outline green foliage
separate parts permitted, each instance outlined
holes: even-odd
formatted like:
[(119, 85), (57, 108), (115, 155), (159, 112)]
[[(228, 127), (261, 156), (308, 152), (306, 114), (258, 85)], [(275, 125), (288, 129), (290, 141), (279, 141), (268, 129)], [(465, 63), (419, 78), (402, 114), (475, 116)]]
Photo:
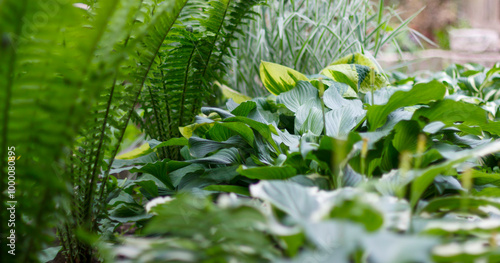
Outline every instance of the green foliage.
[(243, 29), (248, 37), (238, 39), (231, 64), (233, 74), (230, 77), (228, 86), (247, 95), (254, 96), (264, 96), (267, 92), (263, 88), (263, 83), (258, 80), (260, 61), (274, 62), (294, 69), (307, 75), (319, 73), (326, 65), (351, 53), (361, 53), (368, 56), (377, 57), (381, 48), (387, 44), (394, 45), (395, 49), (399, 50), (399, 46), (396, 36), (409, 31), (413, 37), (419, 38), (407, 25), (418, 13), (411, 16), (408, 20), (402, 21), (396, 11), (384, 6), (383, 1), (355, 0), (334, 0), (330, 1), (316, 0), (297, 1), (277, 0), (271, 0), (265, 5), (253, 9), (261, 15)]
[[(495, 119), (498, 113), (495, 101), (479, 102), (466, 95), (456, 96), (469, 91), (444, 73), (425, 79), (398, 75), (394, 85), (357, 92), (348, 84), (323, 76), (295, 82), (294, 86), (276, 96), (254, 99), (238, 104), (231, 100), (226, 104), (227, 110), (204, 107), (195, 124), (190, 125), (189, 143), (182, 150), (186, 162), (166, 161), (173, 169), (166, 172), (174, 188), (157, 185), (160, 192), (172, 195), (181, 190), (199, 194), (219, 194), (221, 199), (230, 198), (223, 193), (232, 193), (230, 199), (244, 200), (249, 195), (273, 206), (264, 211), (265, 220), (261, 231), (271, 234), (280, 253), (265, 259), (280, 262), (308, 262), (319, 257), (338, 262), (349, 262), (354, 259), (364, 262), (452, 262), (461, 257), (494, 261), (498, 255), (497, 246), (489, 241), (492, 237), (486, 229), (493, 229), (499, 225), (492, 223), (498, 215), (498, 154), (500, 147)], [(144, 238), (145, 247), (151, 248), (147, 253), (161, 253), (149, 244), (152, 240)], [(273, 77), (275, 85), (288, 81), (281, 77)], [(245, 243), (255, 251), (261, 249), (257, 244)], [(489, 80), (487, 84), (479, 83), (487, 89), (496, 82)], [(170, 209), (172, 219), (180, 209)], [(163, 228), (153, 223), (148, 230)], [(149, 176), (143, 173), (136, 185)], [(177, 228), (175, 236), (186, 237)], [(160, 200), (148, 197), (151, 205)], [(217, 246), (217, 240), (210, 240), (210, 246)], [(267, 78), (274, 75), (268, 69)], [(197, 237), (191, 232), (189, 239)], [(263, 250), (261, 255), (270, 255)], [(475, 247), (484, 244), (481, 249)]]
[[(163, 141), (180, 136), (179, 127), (189, 124), (193, 121), (203, 103), (214, 98), (212, 94), (215, 80), (221, 82), (225, 78), (226, 70), (225, 60), (232, 48), (231, 43), (243, 33), (240, 29), (241, 25), (247, 22), (254, 15), (250, 11), (252, 7), (260, 3), (260, 0), (242, 1), (220, 0), (212, 1), (189, 1), (187, 7), (183, 10), (172, 31), (168, 34), (159, 51), (158, 58), (151, 66), (151, 72), (140, 100), (142, 114), (141, 118), (136, 118), (138, 124), (142, 127), (149, 138)], [(163, 149), (159, 152), (161, 156), (173, 159), (180, 158), (177, 147), (169, 150)]]

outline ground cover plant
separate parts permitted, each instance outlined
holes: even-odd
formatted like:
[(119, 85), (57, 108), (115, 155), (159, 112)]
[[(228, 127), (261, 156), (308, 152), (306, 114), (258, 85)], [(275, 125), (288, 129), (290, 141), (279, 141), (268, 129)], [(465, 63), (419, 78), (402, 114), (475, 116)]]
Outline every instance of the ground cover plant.
[[(499, 108), (500, 64), (490, 69), (475, 65), (453, 65), (441, 72), (427, 72), (414, 76), (383, 72), (369, 51), (393, 40), (408, 22), (391, 30), (382, 8), (375, 8), (370, 1), (353, 1), (358, 7), (340, 1), (345, 10), (376, 10), (361, 16), (375, 23), (369, 36), (360, 23), (342, 33), (351, 47), (337, 45), (330, 61), (301, 72), (314, 55), (303, 53), (294, 70), (274, 60), (255, 63), (263, 96), (251, 97), (235, 90), (231, 84), (237, 74), (232, 63), (245, 34), (251, 33), (251, 21), (260, 19), (261, 6), (272, 9), (278, 1), (187, 0), (38, 1), (28, 4), (15, 0), (0, 1), (0, 85), (1, 117), (0, 144), (2, 219), (12, 218), (15, 226), (2, 222), (2, 262), (159, 262), (450, 262), (499, 261), (500, 253), (496, 233), (500, 228)], [(342, 17), (357, 20), (348, 11)], [(14, 248), (5, 245), (4, 240), (14, 244)]]

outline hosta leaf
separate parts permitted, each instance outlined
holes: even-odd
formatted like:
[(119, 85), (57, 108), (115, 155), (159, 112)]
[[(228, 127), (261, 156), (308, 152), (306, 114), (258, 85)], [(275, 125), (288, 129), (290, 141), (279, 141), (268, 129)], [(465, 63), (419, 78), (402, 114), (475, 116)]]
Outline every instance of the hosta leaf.
[(153, 152), (148, 143), (145, 143), (139, 147), (132, 150), (128, 152), (117, 156), (116, 159), (123, 159), (127, 160), (130, 159), (134, 159), (148, 154), (152, 152)]
[(274, 206), (291, 216), (296, 223), (304, 223), (313, 221), (317, 221), (324, 217), (328, 212), (332, 204), (326, 201), (320, 202), (317, 196), (318, 194), (317, 189), (304, 187), (296, 183), (285, 181), (268, 181), (266, 180), (250, 186), (250, 191), (252, 196), (269, 202)]
[(231, 148), (227, 149), (223, 149), (212, 155), (207, 157), (197, 159), (189, 160), (186, 162), (197, 163), (221, 164), (229, 165), (227, 164), (236, 164), (241, 163), (242, 159), (238, 149), (234, 148)]
[(129, 171), (132, 172), (139, 172), (151, 174), (153, 176), (158, 179), (168, 187), (171, 189), (175, 189), (170, 178), (168, 174), (168, 166), (169, 160), (161, 160), (163, 161), (158, 161), (154, 163), (149, 163), (140, 168), (134, 168)]
[(297, 174), (296, 170), (292, 167), (287, 165), (285, 166), (277, 166), (255, 167), (247, 167), (243, 165), (236, 170), (239, 174), (251, 179), (268, 180), (281, 180), (290, 178), (296, 176)]
[(219, 122), (218, 124), (230, 130), (239, 135), (252, 147), (253, 147), (254, 141), (254, 135), (252, 129), (245, 125), (239, 124), (241, 123), (231, 122)]
[(183, 137), (188, 139), (192, 136), (193, 136), (194, 131), (199, 128), (205, 126), (211, 126), (215, 123), (211, 122), (206, 122), (204, 123), (196, 123), (188, 125), (183, 127), (179, 127), (179, 130), (181, 134)]
[[(367, 92), (372, 91), (372, 89), (376, 90), (388, 85), (388, 83), (385, 77), (374, 69), (367, 66), (356, 64), (335, 64), (327, 67), (321, 71), (321, 75), (322, 74), (336, 81), (341, 82), (348, 84), (352, 87), (353, 84), (355, 84), (354, 89), (360, 92)], [(371, 70), (375, 70), (374, 76), (374, 80), (370, 79), (372, 78)], [(346, 83), (344, 76), (349, 80)], [(372, 86), (372, 82), (373, 84), (373, 89)], [(337, 73), (341, 73), (340, 75)]]
[(172, 138), (167, 141), (163, 142), (158, 141), (153, 139), (153, 140), (148, 141), (148, 143), (151, 149), (154, 149), (162, 147), (171, 146), (183, 146), (188, 145), (188, 140), (185, 138)]
[(305, 104), (309, 99), (314, 98), (318, 98), (318, 91), (311, 83), (304, 81), (299, 81), (295, 87), (289, 91), (281, 93), (277, 96), (276, 101), (278, 103), (284, 104), (288, 109), (295, 113), (299, 108), (301, 106)]
[(418, 136), (420, 133), (420, 128), (419, 124), (415, 121), (402, 121), (396, 124), (394, 128), (395, 134), (392, 142), (394, 147), (400, 152), (406, 151), (415, 152), (417, 147)]
[(307, 77), (303, 74), (293, 69), (277, 64), (269, 62), (262, 61), (260, 65), (260, 77), (262, 82), (269, 92), (275, 95), (291, 90), (296, 85), (299, 80), (308, 81)]
[(122, 203), (115, 208), (110, 211), (110, 213), (109, 218), (115, 221), (117, 221), (121, 223), (134, 222), (134, 223), (139, 221), (148, 219), (152, 217), (152, 215), (151, 214), (147, 214), (145, 210), (142, 206)]
[(342, 139), (346, 138), (349, 133), (363, 118), (366, 111), (359, 107), (353, 106), (349, 106), (338, 108), (330, 111), (325, 114), (326, 130), (326, 135), (336, 138)]
[(134, 165), (152, 163), (158, 161), (158, 156), (155, 152), (151, 152), (147, 154), (133, 159), (115, 159), (113, 162), (112, 167), (114, 168), (118, 168), (126, 166), (130, 166)]
[(393, 94), (385, 105), (373, 105), (368, 107), (367, 116), (368, 122), (370, 126), (370, 130), (373, 131), (384, 124), (389, 114), (398, 108), (411, 106), (419, 104), (425, 104), (435, 100), (443, 99), (447, 88), (441, 83), (437, 81), (433, 81), (428, 83), (421, 83), (416, 85), (409, 91), (399, 91)]
[(229, 193), (233, 193), (245, 196), (250, 196), (250, 193), (247, 187), (230, 185), (212, 185), (205, 187), (204, 190), (211, 191), (222, 192)]
[(246, 124), (259, 133), (268, 142), (274, 147), (274, 149), (278, 150), (278, 148), (272, 137), (272, 133), (278, 134), (277, 133), (275, 129), (272, 125), (267, 125), (263, 123), (256, 121), (246, 117), (236, 116), (237, 117), (233, 117), (225, 119), (224, 122), (240, 122)]
[(365, 66), (372, 68), (377, 68), (376, 64), (370, 59), (362, 54), (358, 53), (353, 53), (355, 54), (350, 54), (335, 61), (330, 64), (330, 66), (334, 65), (343, 64), (357, 64)]
[[(144, 180), (136, 183), (136, 185), (140, 186), (140, 190), (143, 195), (149, 200), (150, 200), (159, 196), (158, 187), (158, 186), (154, 181), (150, 180)], [(174, 188), (169, 188), (172, 189)]]
[(441, 210), (448, 212), (451, 211), (458, 211), (462, 209), (475, 210), (481, 206), (492, 206), (500, 209), (500, 200), (496, 198), (477, 197), (467, 196), (464, 197), (460, 196), (454, 196), (450, 197), (446, 197), (436, 198), (430, 201), (422, 210), (422, 212), (430, 212), (428, 213), (437, 212)]
[(362, 108), (362, 103), (359, 99), (351, 100), (343, 98), (339, 90), (342, 90), (343, 88), (346, 84), (337, 82), (334, 82), (325, 92), (323, 96), (324, 104), (329, 108), (333, 110), (336, 109), (343, 107), (350, 106), (355, 106), (361, 108)]
[(473, 149), (469, 150), (465, 150), (457, 153), (454, 158), (447, 161), (443, 163), (432, 166), (422, 171), (416, 171), (417, 175), (413, 182), (411, 188), (411, 192), (410, 201), (412, 207), (416, 206), (421, 196), (424, 192), (427, 187), (433, 182), (435, 177), (439, 174), (451, 168), (452, 167), (469, 159), (481, 157), (500, 151), (500, 141), (495, 141), (495, 142)]
[(296, 114), (294, 126), (295, 128), (295, 133), (302, 134), (309, 132), (309, 131), (316, 135), (320, 135), (324, 129), (323, 112), (321, 102), (316, 98), (310, 98), (305, 104), (299, 107)]
[(218, 83), (216, 83), (219, 87), (221, 90), (223, 94), (227, 99), (231, 99), (235, 102), (239, 104), (248, 101), (252, 99), (252, 98), (243, 94), (239, 93), (239, 92), (234, 90), (230, 88), (225, 85)]
[(204, 157), (208, 154), (221, 149), (225, 148), (237, 147), (242, 148), (248, 145), (245, 142), (242, 138), (238, 136), (234, 136), (225, 141), (222, 142), (210, 140), (192, 136), (189, 140), (190, 147), (189, 148), (190, 154), (196, 158), (200, 158)]
[[(401, 235), (385, 231), (383, 231), (369, 236), (364, 239), (363, 243), (367, 253), (370, 255), (370, 259), (377, 263), (389, 263), (412, 262), (431, 262), (430, 255), (431, 250), (438, 242), (438, 240), (434, 238), (421, 236)], [(385, 245), (387, 244), (392, 244), (389, 246)]]
[(463, 131), (471, 126), (478, 126), (483, 130), (500, 136), (500, 123), (496, 122), (490, 122), (487, 118), (487, 112), (478, 106), (472, 104), (450, 100), (443, 100), (434, 104), (429, 108), (421, 108), (414, 113), (413, 119), (418, 120), (423, 119), (430, 122), (434, 122), (439, 121), (448, 126), (455, 126)]
[(213, 107), (202, 107), (201, 110), (204, 114), (208, 115), (211, 113), (216, 113), (223, 119), (231, 117), (233, 117), (235, 116), (231, 113), (225, 110), (219, 108)]
[(257, 105), (255, 102), (251, 101), (245, 101), (247, 102), (243, 102), (230, 112), (236, 116), (238, 116), (247, 117), (250, 112), (254, 110), (257, 106)]
[(308, 224), (305, 226), (305, 230), (307, 238), (320, 249), (328, 251), (339, 247), (346, 252), (352, 253), (360, 244), (361, 239), (366, 236), (366, 233), (362, 227), (357, 224), (346, 221), (334, 220), (330, 220), (321, 222)]

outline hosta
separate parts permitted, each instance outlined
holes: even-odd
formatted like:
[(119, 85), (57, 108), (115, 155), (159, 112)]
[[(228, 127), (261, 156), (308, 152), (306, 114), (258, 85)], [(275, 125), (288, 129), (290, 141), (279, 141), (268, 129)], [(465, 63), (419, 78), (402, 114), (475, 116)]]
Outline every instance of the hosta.
[[(459, 66), (451, 67), (442, 73), (426, 78), (395, 75), (389, 79), (378, 71), (372, 62), (361, 54), (354, 54), (331, 64), (316, 75), (307, 75), (273, 63), (263, 62), (261, 66), (261, 82), (273, 94), (265, 98), (248, 98), (222, 85), (223, 93), (230, 97), (224, 109), (205, 107), (194, 123), (179, 129), (184, 138), (172, 139), (166, 142), (150, 141), (147, 147), (114, 164), (116, 171), (129, 170), (140, 174), (137, 180), (128, 182), (117, 190), (115, 199), (111, 199), (113, 219), (119, 222), (151, 219), (143, 233), (159, 235), (160, 239), (125, 239), (125, 244), (143, 244), (124, 256), (139, 259), (167, 259), (167, 251), (182, 251), (184, 261), (209, 261), (212, 251), (220, 251), (222, 261), (332, 262), (449, 262), (483, 260), (495, 263), (499, 258), (498, 242), (494, 234), (499, 228), (500, 202), (498, 157), (500, 126), (496, 120), (498, 109), (495, 92), (500, 80), (498, 68), (468, 72)], [(157, 205), (148, 213), (133, 199), (133, 189), (137, 189), (149, 200), (165, 195), (176, 196), (176, 192), (190, 192), (193, 197), (180, 196), (171, 201)], [(184, 161), (158, 160), (157, 149), (172, 145), (184, 146), (181, 151)], [(242, 236), (227, 236), (233, 245), (227, 245), (222, 231), (240, 231), (241, 227), (256, 239), (249, 240)], [(191, 231), (188, 222), (198, 222), (206, 216), (210, 231)], [(240, 217), (245, 210), (248, 217), (236, 224), (225, 217)], [(255, 240), (274, 243), (274, 249), (260, 247)], [(220, 195), (215, 205), (205, 199), (214, 194)], [(180, 211), (181, 215), (172, 212), (183, 206), (196, 208)], [(172, 226), (153, 227), (168, 221)], [(175, 221), (179, 215), (189, 221)], [(202, 242), (195, 249), (191, 242)], [(227, 225), (225, 230), (216, 230), (222, 225)], [(483, 81), (471, 85), (476, 78)], [(215, 217), (210, 211), (219, 211)], [(122, 247), (114, 252), (123, 253)]]

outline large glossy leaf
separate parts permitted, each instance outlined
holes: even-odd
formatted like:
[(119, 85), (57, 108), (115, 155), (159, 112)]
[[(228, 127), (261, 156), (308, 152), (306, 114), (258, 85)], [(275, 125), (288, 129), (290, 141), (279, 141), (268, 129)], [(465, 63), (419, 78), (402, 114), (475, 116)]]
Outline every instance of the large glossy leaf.
[(195, 163), (200, 163), (221, 164), (236, 164), (241, 163), (241, 156), (237, 148), (230, 148), (228, 149), (223, 149), (210, 156), (202, 158), (190, 160), (188, 160), (188, 162)]
[(366, 111), (359, 107), (351, 105), (339, 108), (330, 111), (325, 114), (326, 130), (326, 135), (336, 138), (345, 139), (349, 133), (363, 118)]
[(295, 87), (289, 91), (279, 94), (276, 99), (276, 102), (284, 104), (288, 109), (295, 113), (299, 108), (301, 106), (305, 104), (309, 99), (314, 98), (318, 98), (318, 91), (311, 83), (304, 81), (299, 81)]
[(424, 170), (420, 171), (416, 171), (416, 176), (412, 184), (411, 189), (410, 204), (411, 202), (412, 207), (416, 206), (421, 196), (427, 187), (433, 182), (435, 177), (439, 174), (451, 168), (456, 165), (461, 163), (469, 159), (477, 158), (485, 156), (500, 151), (500, 141), (495, 141), (495, 142), (473, 149), (469, 150), (465, 150), (460, 152), (456, 154), (454, 159), (447, 160), (446, 162), (436, 165), (430, 167)]
[(175, 189), (170, 178), (168, 174), (168, 166), (169, 160), (161, 160), (163, 161), (158, 161), (154, 163), (149, 163), (140, 168), (135, 168), (130, 170), (130, 172), (138, 172), (147, 173), (152, 175), (156, 178), (158, 179), (168, 187), (171, 189)]
[(204, 190), (211, 191), (221, 192), (226, 193), (233, 193), (245, 196), (250, 196), (250, 193), (247, 187), (231, 185), (212, 185), (205, 187)]
[(350, 106), (355, 106), (359, 108), (362, 108), (362, 103), (361, 101), (357, 99), (351, 100), (343, 98), (343, 97), (339, 91), (340, 90), (344, 89), (345, 84), (344, 83), (334, 82), (325, 92), (323, 96), (324, 104), (329, 108), (333, 110), (336, 109), (343, 107)]
[(332, 203), (326, 200), (320, 201), (318, 190), (314, 188), (306, 188), (296, 183), (285, 181), (268, 181), (266, 180), (250, 186), (250, 191), (252, 196), (269, 202), (274, 206), (288, 214), (297, 223), (302, 223), (318, 221), (328, 213)]
[(417, 147), (417, 143), (420, 132), (420, 128), (419, 124), (415, 121), (402, 121), (396, 124), (394, 128), (395, 134), (392, 142), (394, 147), (400, 152), (406, 151), (415, 152)]
[(353, 53), (355, 54), (350, 54), (335, 61), (330, 64), (330, 66), (332, 65), (345, 64), (357, 64), (365, 66), (372, 68), (377, 68), (376, 64), (369, 58), (366, 56), (360, 53)]
[(490, 122), (487, 117), (487, 112), (483, 109), (473, 104), (451, 100), (443, 100), (432, 105), (428, 108), (422, 108), (416, 111), (412, 119), (419, 120), (424, 119), (425, 121), (432, 122), (440, 121), (441, 122), (448, 126), (455, 126), (460, 129), (465, 131), (469, 131), (468, 126), (478, 126), (483, 130), (500, 136), (500, 123), (494, 122)]
[[(365, 93), (370, 91), (379, 89), (389, 84), (388, 83), (385, 77), (374, 69), (367, 66), (356, 64), (335, 64), (327, 67), (321, 71), (321, 75), (322, 74), (334, 80), (339, 82), (343, 82), (350, 85), (354, 89)], [(375, 70), (374, 74), (374, 78), (372, 81), (371, 70)], [(349, 81), (345, 81), (346, 77)], [(352, 86), (354, 83), (356, 86)], [(373, 82), (373, 87), (371, 86)]]
[(481, 206), (491, 206), (500, 209), (500, 200), (497, 198), (475, 197), (468, 196), (464, 197), (460, 196), (453, 196), (451, 197), (446, 197), (438, 198), (434, 199), (427, 204), (422, 210), (422, 212), (430, 212), (428, 213), (443, 211), (453, 211), (476, 210)]
[(287, 165), (285, 166), (277, 166), (255, 167), (248, 167), (243, 165), (238, 168), (237, 171), (240, 175), (242, 175), (251, 179), (268, 180), (281, 180), (290, 178), (296, 176), (297, 174), (296, 170), (292, 167)]
[[(405, 236), (385, 231), (368, 236), (362, 241), (370, 260), (376, 263), (390, 263), (413, 262), (431, 262), (431, 249), (438, 243), (437, 239), (430, 237), (405, 235)], [(389, 246), (386, 244), (392, 244)]]
[(323, 131), (324, 127), (323, 112), (321, 103), (318, 98), (313, 97), (306, 101), (306, 103), (299, 107), (296, 114), (294, 126), (295, 128), (295, 133), (302, 134), (309, 132), (309, 131), (316, 135), (320, 135)]
[(269, 92), (275, 95), (279, 95), (280, 93), (288, 91), (292, 89), (300, 79), (304, 81), (308, 80), (305, 75), (293, 69), (277, 64), (269, 62), (262, 61), (260, 65), (260, 77), (262, 82)]
[(205, 157), (208, 154), (221, 149), (226, 148), (237, 147), (242, 148), (249, 145), (239, 136), (234, 136), (225, 141), (222, 142), (210, 140), (192, 136), (189, 140), (190, 145), (189, 150), (190, 154), (194, 157), (199, 158)]
[(217, 83), (219, 87), (223, 94), (227, 99), (231, 99), (238, 104), (241, 103), (251, 100), (252, 98), (230, 88), (225, 85)]
[(446, 87), (442, 83), (435, 81), (427, 83), (421, 83), (416, 85), (409, 91), (399, 91), (393, 94), (385, 105), (373, 105), (368, 107), (367, 118), (371, 132), (382, 126), (385, 122), (388, 114), (399, 108), (428, 103), (432, 101), (443, 99), (446, 91)]
[(267, 125), (263, 123), (256, 121), (246, 117), (236, 116), (237, 117), (233, 117), (225, 119), (224, 122), (240, 122), (245, 124), (249, 126), (260, 134), (268, 142), (277, 150), (278, 148), (272, 137), (272, 133), (277, 133), (275, 129), (272, 125)]

